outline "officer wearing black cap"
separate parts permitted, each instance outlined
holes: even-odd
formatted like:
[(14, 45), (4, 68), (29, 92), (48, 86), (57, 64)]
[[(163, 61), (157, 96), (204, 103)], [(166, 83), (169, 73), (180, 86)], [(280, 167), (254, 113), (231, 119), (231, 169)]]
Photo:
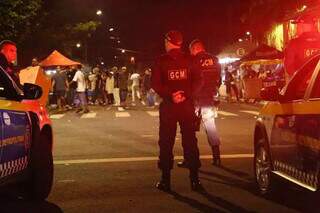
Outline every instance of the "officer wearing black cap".
[(181, 33), (177, 31), (170, 31), (165, 36), (165, 48), (167, 53), (158, 58), (155, 64), (152, 74), (152, 87), (159, 95), (163, 100), (160, 105), (160, 115), (159, 142), (160, 152), (158, 165), (162, 173), (162, 179), (155, 185), (159, 190), (170, 191), (171, 187), (170, 182), (170, 172), (173, 167), (173, 150), (178, 122), (180, 127), (182, 136), (182, 141), (187, 165), (190, 170), (191, 189), (198, 190), (202, 188), (198, 178), (198, 170), (201, 165), (199, 158), (199, 153), (195, 131), (194, 121), (196, 119), (193, 102), (193, 96), (199, 89), (202, 81), (201, 76), (192, 69), (189, 57), (181, 51), (181, 46), (183, 42), (183, 38)]

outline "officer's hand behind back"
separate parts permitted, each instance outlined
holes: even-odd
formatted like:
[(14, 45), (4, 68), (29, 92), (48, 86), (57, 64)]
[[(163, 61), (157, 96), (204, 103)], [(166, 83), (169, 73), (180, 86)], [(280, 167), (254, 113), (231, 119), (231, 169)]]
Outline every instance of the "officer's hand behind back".
[(180, 91), (182, 90), (178, 91), (172, 94), (172, 98), (173, 102), (177, 104), (178, 103), (180, 103), (186, 100), (185, 96), (184, 95), (184, 91)]

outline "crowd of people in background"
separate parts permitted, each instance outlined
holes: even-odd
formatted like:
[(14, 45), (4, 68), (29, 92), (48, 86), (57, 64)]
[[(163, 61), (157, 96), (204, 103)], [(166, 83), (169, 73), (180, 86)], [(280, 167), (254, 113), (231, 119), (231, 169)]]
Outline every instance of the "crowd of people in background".
[[(67, 67), (56, 67), (56, 73), (52, 76), (51, 95), (49, 100), (49, 104), (56, 103), (57, 109), (59, 111), (71, 110), (71, 109), (76, 108), (77, 113), (81, 112), (85, 113), (89, 112), (88, 105), (117, 106), (120, 111), (125, 110), (130, 105), (134, 106), (137, 105), (137, 101), (149, 107), (154, 107), (156, 103), (155, 98), (155, 93), (151, 87), (151, 68), (146, 68), (141, 72), (136, 71), (138, 70), (129, 71), (126, 66), (118, 67), (115, 66), (109, 69), (100, 67), (98, 64), (88, 72), (84, 71), (83, 67), (79, 66)], [(129, 99), (131, 95), (131, 100)]]

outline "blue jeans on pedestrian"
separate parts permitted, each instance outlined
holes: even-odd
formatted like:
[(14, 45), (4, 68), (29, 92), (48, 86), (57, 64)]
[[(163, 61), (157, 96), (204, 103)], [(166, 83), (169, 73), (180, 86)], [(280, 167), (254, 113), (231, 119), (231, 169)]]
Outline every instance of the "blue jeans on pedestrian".
[[(87, 109), (87, 100), (86, 93), (84, 92), (77, 92), (76, 95), (78, 97), (75, 97), (79, 100), (79, 104), (78, 105), (81, 105), (82, 108)], [(76, 106), (78, 107), (80, 106)]]
[(155, 102), (155, 100), (154, 91), (152, 91), (151, 89), (147, 91), (147, 102), (148, 106), (154, 106)]
[(127, 97), (128, 90), (126, 89), (120, 89), (120, 99), (121, 103), (126, 101)]

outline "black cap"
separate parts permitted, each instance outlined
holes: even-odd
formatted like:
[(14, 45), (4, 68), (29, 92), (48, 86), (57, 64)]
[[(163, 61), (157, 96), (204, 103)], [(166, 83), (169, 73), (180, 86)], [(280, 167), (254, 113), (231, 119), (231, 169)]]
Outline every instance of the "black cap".
[(201, 40), (199, 39), (195, 39), (189, 44), (189, 48), (196, 44), (201, 44), (199, 45), (204, 46)]
[(183, 42), (183, 37), (181, 33), (181, 32), (174, 30), (169, 31), (165, 36), (166, 41), (167, 40), (171, 43), (178, 46), (181, 46)]

